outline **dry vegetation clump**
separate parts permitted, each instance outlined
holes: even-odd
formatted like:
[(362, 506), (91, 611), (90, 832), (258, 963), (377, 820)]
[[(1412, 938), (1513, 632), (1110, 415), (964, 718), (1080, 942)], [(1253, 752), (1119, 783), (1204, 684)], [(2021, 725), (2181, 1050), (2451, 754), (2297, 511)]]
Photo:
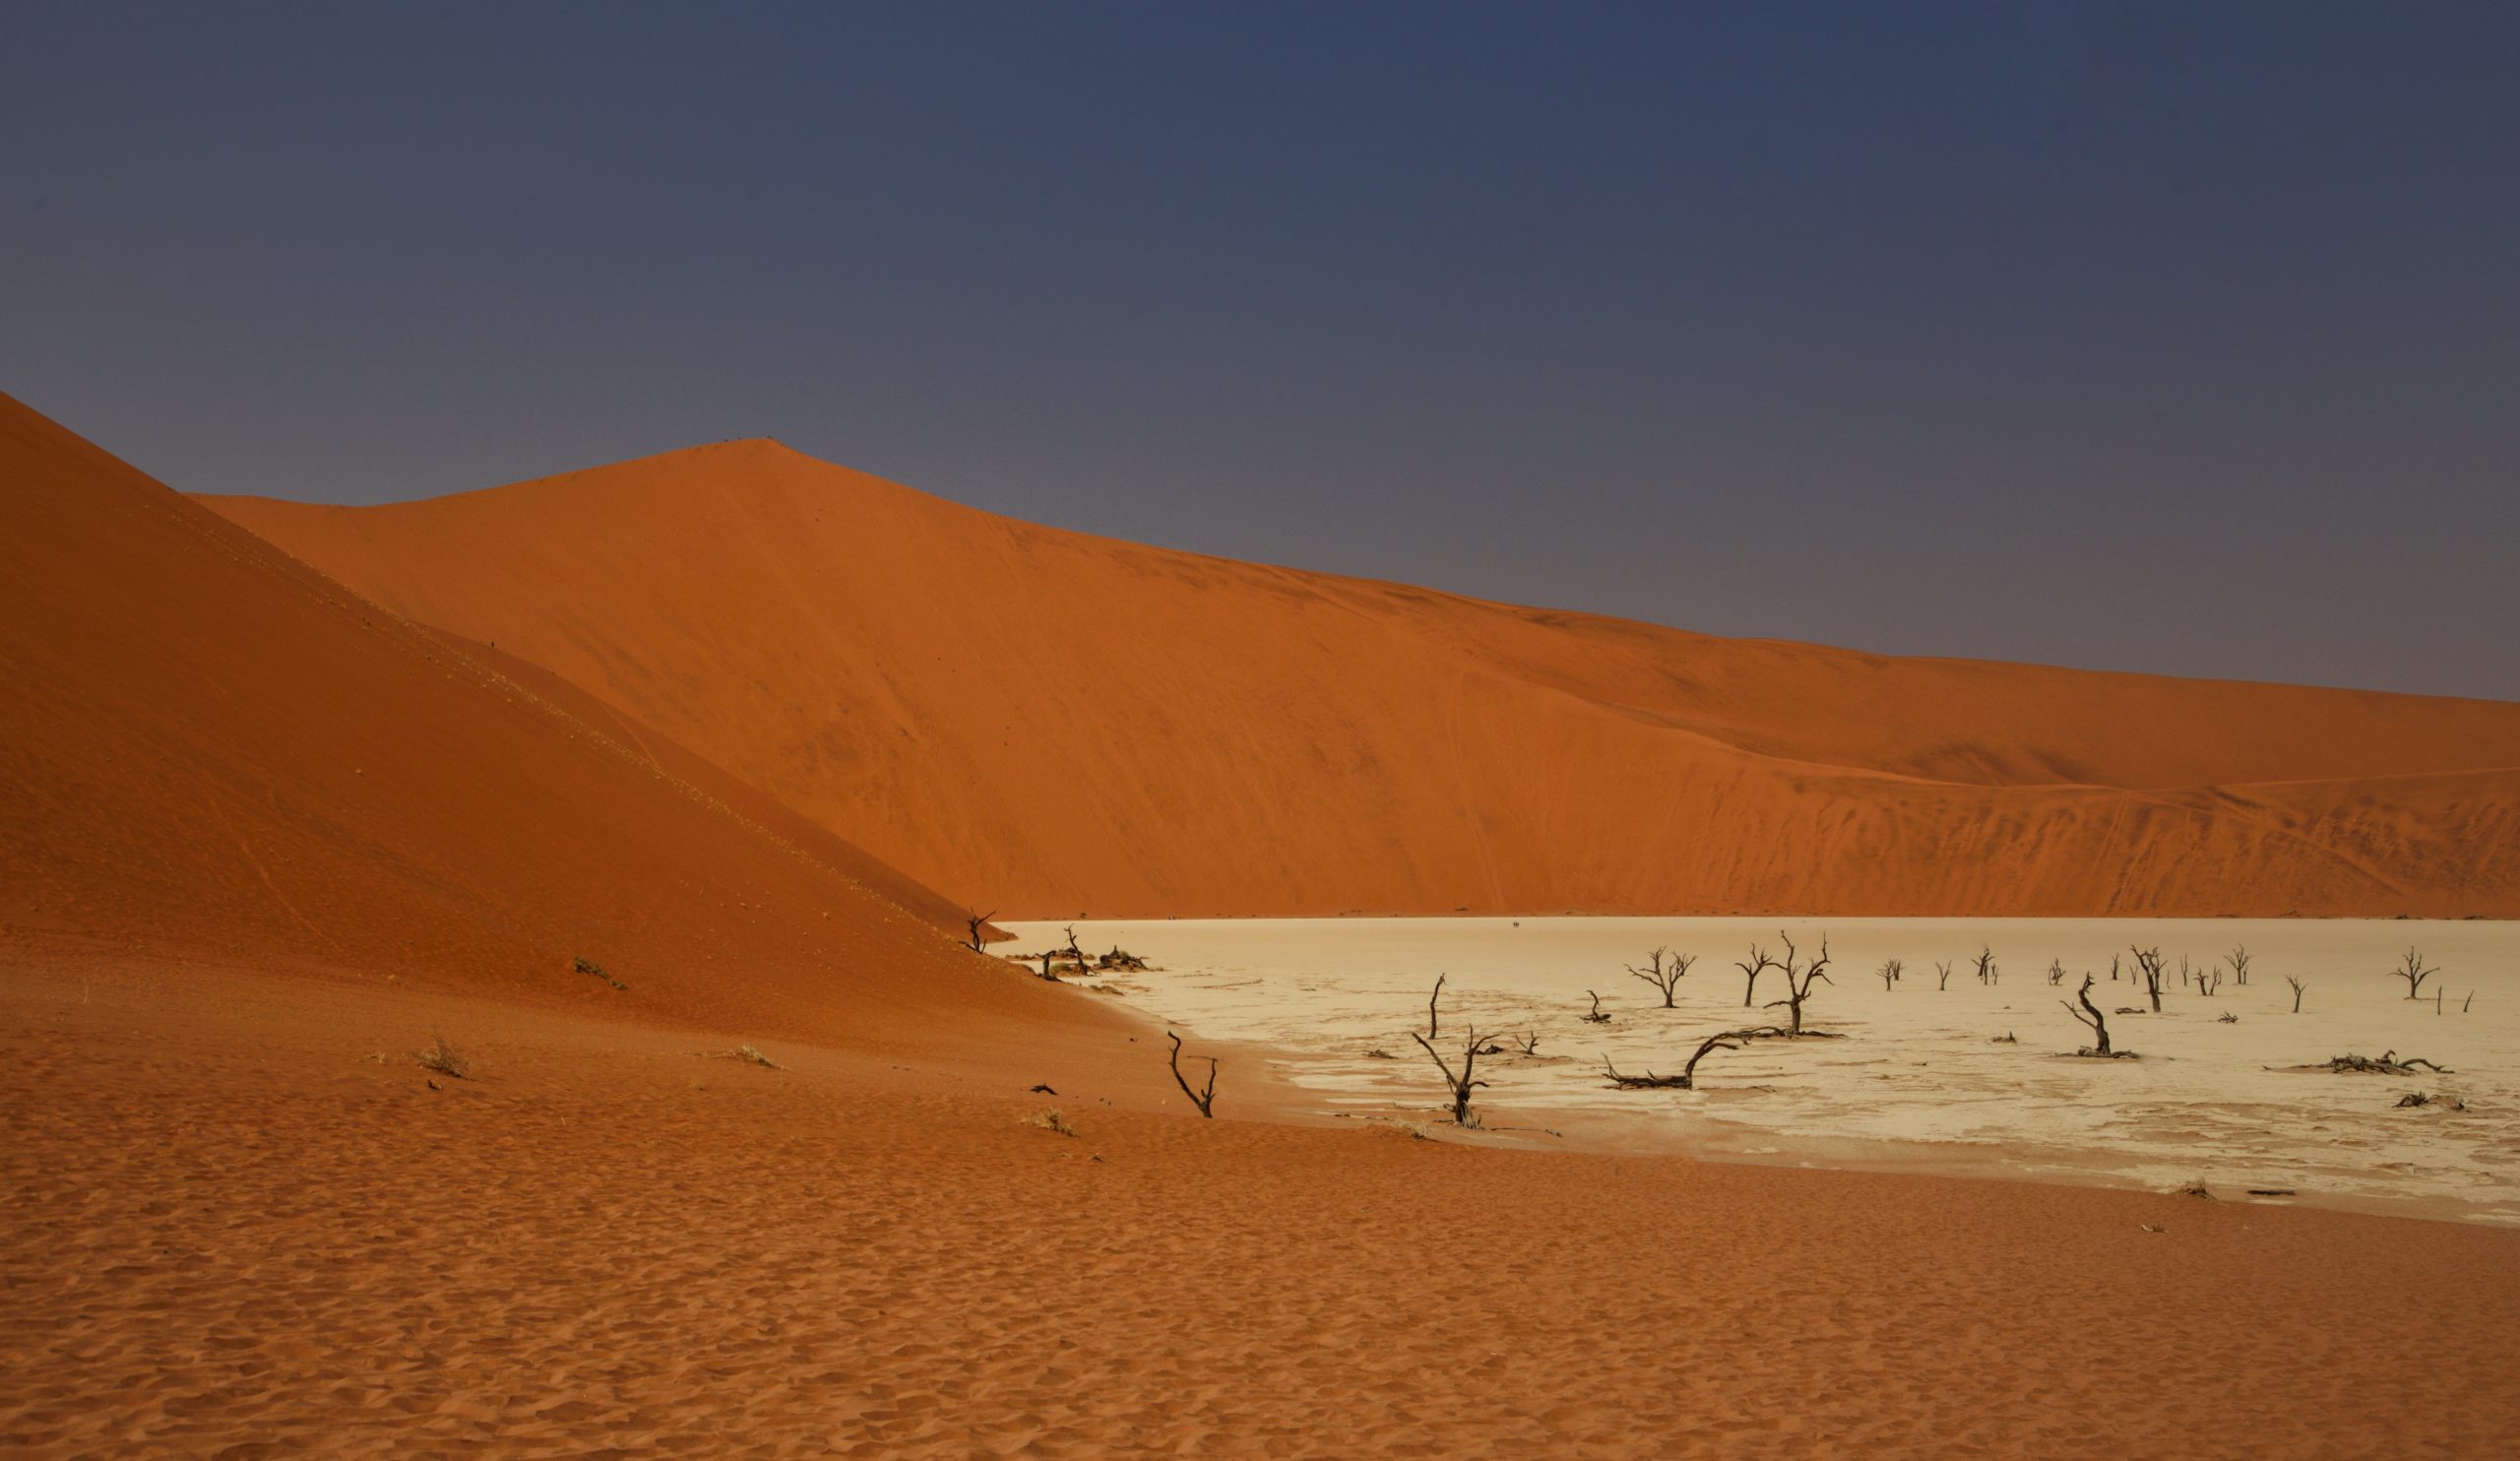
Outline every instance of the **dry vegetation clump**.
[[(2368, 1057), (2351, 1053), (2331, 1057), (2324, 1068), (2336, 1073), (2372, 1073), (2388, 1075), (2413, 1075), (2419, 1066), (2440, 1074), (2455, 1073), (2420, 1056), (2400, 1059), (2391, 1048), (2378, 1057)], [(2321, 1067), (2302, 1067), (2316, 1070)]]
[(574, 956), (572, 962), (573, 972), (592, 976), (602, 981), (615, 990), (626, 990), (628, 985), (610, 975), (602, 966), (582, 956)]
[(754, 1064), (767, 1069), (778, 1070), (785, 1069), (754, 1045), (746, 1044), (732, 1049), (711, 1052), (698, 1052), (707, 1058), (729, 1059)]
[(2461, 1098), (2449, 1095), (2435, 1096), (2421, 1092), (2414, 1092), (2401, 1097), (2395, 1104), (2396, 1109), (2435, 1107), (2456, 1112), (2463, 1112), (2468, 1109)]
[(457, 1079), (469, 1079), (472, 1066), (471, 1060), (452, 1047), (442, 1034), (432, 1031), (432, 1045), (430, 1048), (414, 1052), (414, 1058), (425, 1069)]
[(1060, 1111), (1054, 1108), (1025, 1118), (1025, 1124), (1047, 1130), (1060, 1135), (1073, 1138), (1079, 1135), (1078, 1131), (1065, 1121)]

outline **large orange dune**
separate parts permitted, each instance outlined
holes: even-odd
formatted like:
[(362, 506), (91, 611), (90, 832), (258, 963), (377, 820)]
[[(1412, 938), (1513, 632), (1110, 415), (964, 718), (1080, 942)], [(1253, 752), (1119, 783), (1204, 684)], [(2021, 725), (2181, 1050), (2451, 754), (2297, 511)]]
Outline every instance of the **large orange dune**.
[[(536, 670), (382, 610), (23, 407), (0, 397), (0, 928), (14, 937), (169, 956), (319, 968), (338, 978), (446, 988), (681, 1023), (920, 1043), (949, 1020), (1091, 1028), (1102, 1022), (955, 944), (956, 913), (936, 895), (647, 729)], [(608, 970), (609, 981), (577, 970), (581, 957)]]
[[(954, 945), (952, 906), (633, 718), (493, 646), (402, 620), (2, 397), (0, 406), (0, 1449), (13, 1457), (1283, 1455), (2356, 1456), (2392, 1442), (2453, 1457), (2507, 1455), (2520, 1396), (2506, 1381), (2520, 1245), (2494, 1229), (2127, 1192), (1750, 1167), (1565, 1150), (1537, 1130), (1417, 1141), (1400, 1124), (1300, 1118), (1256, 1052), (1227, 1048), (1215, 1121), (1188, 1112), (1150, 1029)], [(1073, 810), (1027, 831), (1094, 865), (1112, 829)], [(2478, 794), (2437, 770), (2408, 815), (2443, 831)], [(411, 1056), (435, 1029), (472, 1056), (469, 1079), (446, 1079)], [(696, 1058), (759, 1036), (780, 1066)], [(890, 819), (936, 821), (904, 785)], [(600, 959), (628, 990), (573, 970), (577, 956)], [(690, 629), (736, 655), (732, 630)]]
[(400, 612), (531, 661), (640, 718), (946, 895), (1020, 917), (1548, 911), (1967, 915), (2520, 916), (2520, 705), (1870, 655), (1782, 642), (1733, 640), (1134, 545), (994, 517), (754, 440), (430, 500), (363, 509), (209, 497), (215, 509)]

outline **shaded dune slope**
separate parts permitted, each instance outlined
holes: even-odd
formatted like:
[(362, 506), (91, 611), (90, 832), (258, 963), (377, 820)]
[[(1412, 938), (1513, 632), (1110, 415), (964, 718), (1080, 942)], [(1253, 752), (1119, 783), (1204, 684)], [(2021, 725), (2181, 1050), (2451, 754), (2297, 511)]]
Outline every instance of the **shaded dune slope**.
[[(269, 967), (725, 1029), (921, 1048), (979, 1029), (1096, 1028), (1103, 1017), (954, 945), (955, 912), (940, 897), (670, 741), (536, 669), (389, 613), (3, 396), (0, 400), (0, 936), (111, 954)], [(602, 963), (627, 990), (573, 969), (577, 956)]]
[(1733, 640), (1134, 545), (997, 518), (754, 440), (425, 501), (361, 509), (212, 497), (208, 505), (398, 611), (520, 656), (615, 704), (950, 897), (1021, 917), (1554, 911), (1962, 915), (2520, 915), (2520, 705), (1870, 655), (1782, 642)]

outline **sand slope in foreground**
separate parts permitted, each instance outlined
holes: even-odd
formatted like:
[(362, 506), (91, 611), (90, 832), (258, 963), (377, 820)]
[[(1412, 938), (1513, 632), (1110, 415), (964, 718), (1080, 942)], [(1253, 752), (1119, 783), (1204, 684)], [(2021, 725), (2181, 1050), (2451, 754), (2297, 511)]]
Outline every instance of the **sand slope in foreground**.
[[(417, 984), (724, 1028), (929, 1044), (972, 1022), (1100, 1022), (952, 942), (944, 900), (694, 757), (543, 675), (387, 613), (7, 398), (0, 398), (0, 935), (321, 969), (338, 977)], [(581, 955), (604, 966), (627, 991), (572, 968)]]
[(748, 440), (425, 502), (353, 509), (225, 497), (209, 505), (411, 617), (500, 645), (627, 709), (934, 887), (1018, 917), (1580, 911), (1996, 915), (2520, 915), (2520, 705), (1885, 657), (1775, 642), (1737, 641), (1131, 545), (977, 513), (766, 442)]
[[(0, 1239), (14, 1324), (0, 1325), (0, 1447), (21, 1458), (210, 1455), (1117, 1456), (1981, 1457), (2507, 1456), (2520, 1409), (2507, 1359), (2520, 1333), (2520, 1237), (2512, 1232), (2112, 1191), (1490, 1150), (1376, 1129), (1313, 1129), (1099, 1104), (1095, 1082), (1027, 1097), (1028, 1068), (961, 1082), (780, 1044), (785, 1072), (690, 1058), (691, 1041), (557, 1014), (521, 1019), (468, 999), (286, 987), (293, 1004), (248, 1018), (111, 972), (0, 985), (0, 1180), (18, 1201)], [(409, 1062), (366, 1059), (415, 1027), (470, 1031), (496, 1020), (477, 1081), (432, 1093)], [(1221, 1105), (1241, 1112), (1251, 1061), (1229, 1058)], [(1054, 1103), (1081, 1135), (1069, 1139), (1023, 1121)]]

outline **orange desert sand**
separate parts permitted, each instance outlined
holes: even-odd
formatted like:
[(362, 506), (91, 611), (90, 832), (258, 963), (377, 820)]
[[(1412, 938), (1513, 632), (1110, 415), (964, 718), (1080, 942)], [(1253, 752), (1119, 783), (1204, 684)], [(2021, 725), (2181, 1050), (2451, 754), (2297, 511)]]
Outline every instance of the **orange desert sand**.
[[(1413, 770), (1326, 868), (1261, 844), (1322, 827), (1244, 825), (1308, 774), (1361, 795), (1355, 738), (1325, 739), (1317, 772), (1287, 753), (1348, 708), (1307, 710), (1276, 745), (1217, 744), (1166, 781), (1160, 760), (1056, 762), (1149, 718), (1148, 742), (1185, 759), (1203, 720), (1164, 721), (1151, 685), (1104, 725), (1091, 687), (1014, 678), (1065, 627), (1118, 628), (1091, 664), (1127, 665), (1154, 600), (1089, 608), (1091, 585), (1042, 584), (960, 608), (917, 598), (809, 710), (871, 706), (815, 746), (760, 727), (761, 766), (726, 748), (858, 631), (762, 566), (761, 542), (804, 530), (686, 509), (688, 562), (654, 612), (687, 610), (719, 540), (764, 576), (691, 645), (785, 667), (759, 702), (650, 661), (585, 673), (617, 653), (605, 598), (580, 598), (566, 624), (524, 634), (439, 609), (432, 629), (361, 598), (17, 405), (0, 399), (0, 1093), (1, 1448), (13, 1455), (2508, 1455), (2520, 1409), (2507, 1359), (2520, 1335), (2520, 1239), (2500, 1229), (2110, 1190), (1520, 1150), (1317, 1118), (1254, 1050), (1190, 1036), (1225, 1061), (1216, 1121), (1189, 1112), (1162, 1065), (1162, 1032), (1109, 996), (1042, 983), (954, 942), (962, 899), (1091, 895), (1115, 906), (1218, 892), (1257, 867), (1252, 909), (1290, 910), (1391, 862), (1354, 901), (1408, 906), (1467, 875), (1443, 839), (1404, 857), (1381, 838), (1435, 809)], [(1874, 711), (1750, 749), (1675, 720), (1678, 701), (1765, 673), (1991, 682), (1957, 721), (2039, 702), (1995, 671), (1754, 645), (1621, 711), (1548, 684), (1511, 610), (1079, 541), (1096, 576), (1233, 580), (1229, 617), (1278, 593), (1322, 624), (1354, 617), (1394, 670), (1428, 651), (1332, 597), (1362, 595), (1498, 640), (1436, 668), (1462, 738), (1438, 771), (1466, 779), (1568, 735), (1564, 775), (1624, 745), (1638, 773), (1683, 744), (1728, 768), (1713, 797), (1800, 827), (1862, 821), (1837, 788), (1917, 789), (1849, 848), (2078, 803), (2029, 864), (1955, 846), (1948, 882), (1845, 871), (1848, 907), (1899, 894), (2085, 910), (2096, 885), (2074, 860), (2119, 848), (2130, 901), (2161, 903), (2180, 866), (2233, 903), (2299, 883), (2304, 908), (2384, 896), (2426, 910), (2510, 907), (2509, 782), (2488, 771), (2515, 708), (2024, 672), (2029, 682), (2250, 712), (2248, 723), (2075, 728), (2080, 702), (1993, 752), (1927, 727), (1903, 772), (1811, 762)], [(1551, 873), (1589, 828), (1505, 854), (1524, 784), (1490, 801), (1498, 902), (1598, 886), (1603, 906), (1669, 894), (1632, 865), (1686, 843), (1676, 829)], [(1023, 762), (1059, 772), (1035, 789), (969, 758), (981, 708), (1030, 704), (1061, 728)], [(1669, 654), (1656, 630), (1537, 616), (1578, 674)], [(1788, 899), (1821, 886), (1798, 848), (1724, 874), (1727, 896)], [(2017, 792), (2032, 767), (1958, 764), (2030, 746), (2079, 759), (2088, 788)], [(586, 549), (600, 574), (676, 552), (628, 516)], [(2208, 783), (2243, 749), (2257, 790), (2132, 796), (2107, 776)], [(958, 671), (968, 683), (934, 732), (943, 767), (912, 778), (900, 748)], [(1027, 642), (941, 652), (1028, 597)], [(1246, 645), (1292, 670), (1356, 645)], [(722, 454), (816, 481), (832, 471), (748, 446)], [(896, 574), (859, 526), (846, 531), (877, 594)], [(440, 1035), (471, 1063), (466, 1080), (414, 1061)], [(1257, 676), (1196, 691), (1203, 712), (1256, 692)], [(1004, 850), (979, 847), (980, 826), (1025, 828)], [(1106, 850), (1144, 816), (1157, 845)], [(1176, 886), (1158, 869), (1212, 840)], [(494, 534), (472, 566), (501, 583)]]
[(997, 518), (756, 440), (423, 501), (359, 509), (219, 497), (205, 502), (389, 608), (533, 661), (643, 720), (926, 883), (1019, 918), (1486, 913), (2520, 917), (2520, 704), (2088, 672), (1735, 640), (1139, 546)]

